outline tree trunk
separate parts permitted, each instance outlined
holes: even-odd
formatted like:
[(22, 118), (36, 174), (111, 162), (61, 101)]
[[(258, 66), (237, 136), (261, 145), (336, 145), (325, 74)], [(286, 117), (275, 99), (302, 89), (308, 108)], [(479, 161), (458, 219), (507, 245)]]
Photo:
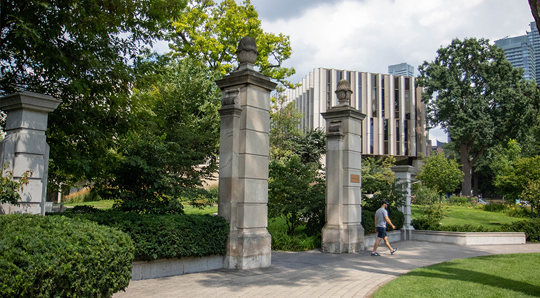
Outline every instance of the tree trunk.
[(478, 196), (479, 180), (479, 176), (478, 171), (477, 173), (476, 170), (473, 173), (473, 194), (474, 196)]
[(539, 14), (540, 8), (540, 0), (529, 0), (529, 4), (531, 9), (532, 14), (536, 22), (536, 25), (539, 31), (540, 31), (540, 18)]
[(469, 150), (467, 145), (460, 145), (460, 151), (462, 167), (462, 170), (464, 174), (464, 178), (462, 184), (462, 195), (465, 196), (469, 196), (470, 198), (471, 192), (471, 163), (469, 160)]

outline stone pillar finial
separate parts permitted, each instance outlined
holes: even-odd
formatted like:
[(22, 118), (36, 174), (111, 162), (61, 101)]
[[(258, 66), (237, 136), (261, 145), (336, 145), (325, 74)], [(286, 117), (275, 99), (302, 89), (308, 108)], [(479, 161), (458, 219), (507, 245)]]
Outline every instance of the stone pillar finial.
[(346, 106), (350, 105), (350, 99), (353, 92), (350, 87), (350, 83), (347, 80), (343, 79), (338, 82), (337, 88), (335, 92), (337, 97), (339, 101), (339, 106)]
[(243, 68), (253, 69), (253, 65), (256, 61), (258, 54), (256, 42), (253, 38), (249, 36), (244, 36), (240, 41), (238, 45), (237, 52), (237, 59), (240, 64), (239, 69), (245, 69)]

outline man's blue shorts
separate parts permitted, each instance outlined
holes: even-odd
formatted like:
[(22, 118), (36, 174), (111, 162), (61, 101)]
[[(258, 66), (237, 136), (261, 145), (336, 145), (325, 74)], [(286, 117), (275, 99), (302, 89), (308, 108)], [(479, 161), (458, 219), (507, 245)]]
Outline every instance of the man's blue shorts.
[(386, 228), (382, 227), (376, 227), (377, 233), (378, 233), (377, 236), (378, 238), (382, 238), (387, 237)]

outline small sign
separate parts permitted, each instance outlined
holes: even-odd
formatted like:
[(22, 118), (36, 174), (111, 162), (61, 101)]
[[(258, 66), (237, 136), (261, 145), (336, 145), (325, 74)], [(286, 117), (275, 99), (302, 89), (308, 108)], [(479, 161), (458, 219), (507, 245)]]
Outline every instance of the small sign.
[(351, 183), (360, 183), (360, 175), (356, 175), (352, 174), (354, 175), (350, 175), (351, 181), (350, 179)]

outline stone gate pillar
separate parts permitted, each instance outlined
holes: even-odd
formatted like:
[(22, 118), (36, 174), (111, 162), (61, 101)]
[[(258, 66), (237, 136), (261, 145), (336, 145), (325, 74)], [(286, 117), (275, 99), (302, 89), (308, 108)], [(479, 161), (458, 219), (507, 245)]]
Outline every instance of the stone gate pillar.
[(12, 171), (14, 179), (18, 180), (28, 170), (32, 171), (32, 176), (28, 184), (24, 186), (23, 190), (20, 194), (21, 202), (19, 206), (4, 203), (0, 208), (0, 213), (20, 213), (45, 214), (45, 205), (46, 197), (49, 151), (49, 147), (46, 142), (46, 135), (48, 114), (56, 109), (61, 101), (46, 95), (30, 92), (23, 92), (13, 94), (0, 98), (0, 109), (7, 113), (5, 132), (6, 136), (0, 143), (0, 165), (3, 171), (5, 163), (9, 165), (6, 171)]
[(244, 37), (239, 44), (237, 53), (240, 64), (239, 68), (231, 74), (216, 82), (222, 92), (220, 151), (219, 191), (218, 214), (226, 219), (230, 225), (230, 229), (224, 268), (246, 269), (271, 266), (271, 237), (267, 230), (268, 176), (269, 153), (270, 93), (277, 85), (268, 78), (253, 69), (257, 56), (256, 41), (250, 37)]
[(348, 80), (340, 80), (336, 92), (339, 101), (339, 105), (330, 109), (322, 115), (326, 121), (327, 146), (326, 163), (327, 170), (326, 179), (326, 223), (322, 231), (322, 248), (324, 252), (335, 253), (350, 253), (364, 250), (364, 230), (361, 224), (361, 148), (362, 140), (361, 136), (362, 126), (362, 120), (366, 117), (361, 112), (350, 106), (351, 89)]
[(405, 219), (403, 227), (401, 231), (402, 240), (411, 240), (411, 231), (415, 229), (411, 224), (411, 191), (412, 175), (415, 171), (415, 168), (411, 166), (395, 166), (390, 169), (395, 173), (395, 179), (399, 179), (401, 183), (406, 183), (406, 190), (407, 192), (406, 197), (406, 201), (405, 205), (401, 207), (401, 211), (404, 213)]

